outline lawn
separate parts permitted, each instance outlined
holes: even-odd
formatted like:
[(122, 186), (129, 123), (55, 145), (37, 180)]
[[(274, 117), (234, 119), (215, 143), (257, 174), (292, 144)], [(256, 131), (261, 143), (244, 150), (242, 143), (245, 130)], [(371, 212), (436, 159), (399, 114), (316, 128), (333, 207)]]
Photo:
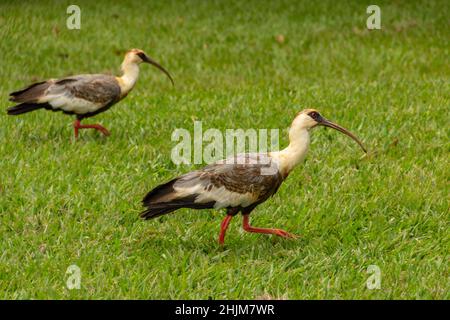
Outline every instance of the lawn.
[[(0, 230), (0, 299), (256, 299), (449, 299), (449, 255), (450, 249), (449, 214), (449, 127), (450, 87), (448, 1), (379, 1), (382, 29), (369, 31), (366, 27), (368, 1), (138, 1), (2, 1), (0, 5)], [(296, 113), (308, 107), (316, 108), (326, 117), (357, 133), (370, 151), (366, 157), (354, 142), (333, 130), (313, 129), (311, 146), (306, 160), (289, 176), (276, 195), (252, 212), (252, 224), (262, 227), (278, 227), (302, 236), (296, 241), (265, 235), (243, 233), (239, 216), (232, 221), (224, 248), (218, 247), (217, 238), (224, 212), (183, 209), (153, 221), (140, 220), (141, 198), (155, 186), (199, 165), (175, 165), (171, 159), (173, 129), (181, 127), (193, 132), (194, 120), (202, 120), (203, 129), (279, 128), (282, 147), (287, 145), (287, 129)], [(108, 111), (84, 122), (104, 124), (113, 134), (107, 138), (91, 130), (82, 130), (78, 142), (73, 142), (72, 117), (43, 110), (16, 117), (6, 116), (9, 93), (35, 81), (81, 73), (117, 73), (125, 51), (131, 48), (141, 48), (173, 74), (175, 87), (158, 70), (143, 64), (138, 84), (128, 97)], [(67, 6), (74, 3), (81, 7), (81, 30), (66, 29)], [(68, 290), (66, 269), (75, 264), (81, 271), (81, 289)], [(377, 265), (382, 276), (379, 290), (366, 287), (369, 265)]]

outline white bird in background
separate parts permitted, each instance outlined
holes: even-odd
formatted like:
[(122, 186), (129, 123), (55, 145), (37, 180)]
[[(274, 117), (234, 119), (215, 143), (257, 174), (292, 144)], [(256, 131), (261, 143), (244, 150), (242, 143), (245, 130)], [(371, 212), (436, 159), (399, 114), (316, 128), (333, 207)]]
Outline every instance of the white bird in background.
[(112, 75), (96, 74), (89, 74), (72, 76), (60, 79), (52, 79), (43, 82), (35, 83), (22, 90), (10, 93), (10, 101), (21, 103), (6, 110), (9, 115), (17, 115), (33, 111), (42, 108), (53, 111), (60, 111), (70, 115), (76, 115), (76, 119), (73, 124), (75, 136), (77, 139), (79, 129), (92, 128), (97, 130), (106, 135), (110, 134), (108, 130), (99, 124), (82, 125), (81, 120), (90, 117), (107, 110), (113, 105), (125, 98), (135, 85), (139, 75), (139, 65), (143, 62), (151, 64), (158, 68), (167, 75), (173, 84), (173, 80), (170, 74), (160, 65), (148, 56), (142, 50), (136, 49), (132, 49), (127, 52), (121, 66), (122, 76), (118, 77)]
[(363, 145), (354, 135), (344, 128), (324, 118), (315, 109), (306, 109), (299, 113), (294, 119), (289, 132), (289, 144), (287, 148), (277, 152), (244, 154), (229, 158), (188, 173), (156, 187), (145, 196), (143, 203), (146, 208), (141, 217), (145, 219), (151, 219), (174, 211), (181, 208), (204, 209), (212, 208), (217, 209), (225, 208), (228, 212), (221, 225), (219, 239), (220, 244), (224, 243), (225, 233), (233, 216), (241, 212), (243, 216), (243, 227), (245, 231), (259, 233), (272, 234), (288, 238), (293, 238), (297, 236), (280, 229), (257, 228), (249, 225), (249, 215), (255, 207), (263, 202), (276, 193), (282, 183), (290, 173), (305, 157), (310, 143), (310, 130), (317, 126), (324, 126), (332, 128), (346, 134), (358, 143), (365, 153), (367, 152)]

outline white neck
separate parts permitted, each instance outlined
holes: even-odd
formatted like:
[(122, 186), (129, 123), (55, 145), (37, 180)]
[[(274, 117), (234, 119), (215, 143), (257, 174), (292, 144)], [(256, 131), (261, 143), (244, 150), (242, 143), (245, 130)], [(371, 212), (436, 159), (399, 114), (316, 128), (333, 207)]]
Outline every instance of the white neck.
[(121, 69), (123, 73), (123, 75), (119, 78), (119, 82), (121, 87), (122, 95), (124, 95), (128, 93), (134, 86), (139, 76), (139, 68), (138, 64), (133, 62), (128, 62), (126, 59), (122, 64)]
[(280, 172), (284, 178), (293, 170), (295, 166), (302, 162), (306, 155), (310, 142), (310, 137), (308, 129), (301, 127), (302, 128), (295, 127), (297, 128), (292, 127), (289, 132), (289, 138), (290, 142), (288, 146), (284, 149), (278, 152), (273, 152), (270, 154), (278, 163)]

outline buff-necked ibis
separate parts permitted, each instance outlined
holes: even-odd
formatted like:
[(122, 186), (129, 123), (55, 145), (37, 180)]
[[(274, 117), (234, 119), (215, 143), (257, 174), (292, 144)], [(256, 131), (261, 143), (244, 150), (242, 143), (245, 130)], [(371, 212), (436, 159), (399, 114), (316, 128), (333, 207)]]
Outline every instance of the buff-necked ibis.
[(152, 59), (141, 50), (137, 49), (132, 49), (127, 52), (121, 66), (122, 76), (117, 77), (112, 75), (100, 74), (87, 74), (71, 76), (60, 79), (52, 79), (42, 82), (35, 83), (19, 91), (10, 93), (10, 100), (19, 104), (7, 109), (8, 115), (17, 115), (33, 111), (39, 109), (45, 109), (53, 111), (60, 111), (70, 115), (76, 115), (76, 121), (73, 123), (75, 138), (77, 138), (79, 129), (92, 128), (97, 130), (106, 135), (110, 134), (108, 130), (99, 124), (82, 125), (81, 120), (85, 118), (91, 117), (107, 110), (113, 105), (125, 98), (135, 85), (139, 75), (139, 66), (142, 62), (151, 64), (159, 69), (167, 75), (173, 85), (173, 80), (168, 71)]
[(263, 202), (276, 193), (282, 183), (293, 169), (305, 158), (310, 142), (310, 130), (317, 126), (326, 126), (337, 130), (347, 135), (357, 142), (365, 152), (367, 152), (360, 140), (346, 129), (324, 118), (315, 109), (307, 109), (297, 114), (289, 130), (289, 146), (281, 151), (265, 153), (252, 153), (237, 155), (183, 175), (156, 187), (145, 196), (143, 203), (146, 208), (141, 217), (145, 219), (151, 219), (174, 211), (181, 208), (203, 209), (210, 208), (218, 209), (226, 208), (227, 214), (220, 226), (219, 244), (223, 244), (227, 228), (233, 216), (241, 212), (243, 216), (243, 230), (250, 232), (272, 234), (287, 238), (295, 238), (296, 236), (283, 230), (252, 227), (249, 223), (249, 215), (255, 207)]

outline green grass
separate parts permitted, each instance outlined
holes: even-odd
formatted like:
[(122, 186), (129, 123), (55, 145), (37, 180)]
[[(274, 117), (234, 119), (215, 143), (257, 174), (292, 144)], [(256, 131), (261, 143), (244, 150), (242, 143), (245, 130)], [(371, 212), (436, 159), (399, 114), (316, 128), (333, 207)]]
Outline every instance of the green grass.
[[(0, 2), (0, 158), (0, 299), (97, 299), (120, 298), (155, 299), (205, 298), (372, 299), (449, 299), (449, 148), (449, 48), (448, 1), (378, 1), (382, 14), (382, 31), (365, 30), (367, 1), (240, 1), (118, 1), (75, 1), (82, 9), (81, 30), (66, 30), (66, 7), (74, 1)], [(301, 240), (291, 241), (264, 235), (242, 233), (239, 216), (233, 220), (223, 249), (216, 241), (223, 212), (182, 210), (157, 220), (140, 221), (141, 198), (156, 185), (195, 167), (174, 165), (170, 158), (172, 130), (179, 128), (193, 129), (193, 120), (203, 120), (203, 128), (282, 128), (282, 146), (287, 144), (286, 130), (297, 111), (307, 107), (317, 108), (326, 117), (354, 131), (371, 151), (365, 158), (354, 142), (332, 130), (316, 129), (313, 133), (308, 159), (291, 174), (276, 196), (254, 210), (251, 221), (257, 226), (274, 226), (302, 235)], [(85, 123), (100, 122), (113, 132), (106, 140), (96, 132), (84, 129), (78, 142), (72, 143), (71, 117), (43, 111), (13, 118), (6, 115), (8, 93), (33, 81), (79, 73), (118, 72), (124, 50), (135, 47), (143, 49), (174, 74), (175, 88), (158, 70), (143, 65), (138, 85), (124, 101)], [(67, 290), (65, 270), (73, 263), (82, 269), (81, 290)], [(366, 289), (367, 267), (374, 264), (381, 268), (381, 290)], [(286, 38), (282, 44), (274, 40), (280, 33)]]

